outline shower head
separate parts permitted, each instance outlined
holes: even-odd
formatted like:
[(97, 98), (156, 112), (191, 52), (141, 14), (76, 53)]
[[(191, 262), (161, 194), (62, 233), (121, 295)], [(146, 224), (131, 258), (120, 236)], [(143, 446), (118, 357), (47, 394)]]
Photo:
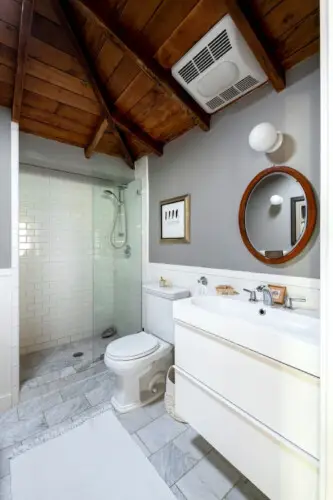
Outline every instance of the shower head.
[(120, 203), (120, 201), (116, 195), (110, 190), (104, 190), (104, 194), (106, 195), (110, 195), (114, 197), (118, 204)]

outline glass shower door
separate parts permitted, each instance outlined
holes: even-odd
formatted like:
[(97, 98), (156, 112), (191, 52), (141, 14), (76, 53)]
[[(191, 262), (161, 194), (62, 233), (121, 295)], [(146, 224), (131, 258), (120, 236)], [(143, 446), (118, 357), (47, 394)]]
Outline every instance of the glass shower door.
[(141, 275), (142, 261), (142, 249), (141, 240), (142, 236), (141, 219), (142, 204), (141, 195), (141, 181), (135, 180), (124, 186), (98, 186), (94, 191), (94, 302), (93, 306), (94, 326), (93, 349), (94, 360), (104, 355), (107, 344), (116, 338), (141, 331), (142, 327), (142, 279)]

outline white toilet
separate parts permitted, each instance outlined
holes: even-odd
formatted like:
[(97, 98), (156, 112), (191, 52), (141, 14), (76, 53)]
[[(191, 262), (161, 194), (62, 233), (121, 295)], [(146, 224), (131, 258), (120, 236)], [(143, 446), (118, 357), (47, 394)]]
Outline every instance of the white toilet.
[(145, 405), (160, 397), (165, 391), (165, 383), (167, 370), (173, 363), (174, 330), (172, 309), (174, 300), (185, 298), (189, 296), (189, 290), (177, 287), (160, 288), (158, 284), (143, 286), (143, 293), (145, 324), (145, 332), (136, 333), (111, 342), (106, 349), (104, 360), (107, 367), (115, 373), (116, 377), (115, 391), (111, 401), (116, 410), (120, 413), (124, 413)]

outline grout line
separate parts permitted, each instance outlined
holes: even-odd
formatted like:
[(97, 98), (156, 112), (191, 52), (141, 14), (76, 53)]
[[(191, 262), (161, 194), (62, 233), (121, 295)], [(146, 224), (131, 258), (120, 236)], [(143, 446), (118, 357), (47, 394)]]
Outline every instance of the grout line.
[(142, 440), (137, 433), (137, 432), (134, 433), (130, 436), (134, 436), (135, 435), (142, 445), (149, 451), (150, 455), (147, 457), (145, 458), (148, 458), (149, 460), (149, 458), (152, 454), (149, 449), (148, 447)]
[[(223, 498), (222, 500), (225, 500), (226, 498), (233, 489), (237, 487), (236, 486), (244, 479), (244, 477), (240, 472), (240, 477), (239, 479), (226, 494)], [(238, 470), (237, 468), (236, 470)]]
[[(179, 481), (204, 459), (214, 448), (212, 447), (204, 456), (199, 459), (183, 474), (173, 483), (168, 487), (171, 488), (175, 485), (177, 486), (178, 481)], [(184, 434), (187, 430), (192, 428), (187, 423), (187, 428), (175, 437), (172, 439), (158, 450), (150, 455), (148, 458), (150, 460), (154, 455), (158, 453), (169, 445), (169, 444), (173, 442), (179, 437)], [(175, 445), (182, 453), (184, 455), (186, 454), (179, 448)], [(199, 433), (196, 433), (200, 436), (204, 439)], [(148, 449), (147, 445), (145, 445)]]

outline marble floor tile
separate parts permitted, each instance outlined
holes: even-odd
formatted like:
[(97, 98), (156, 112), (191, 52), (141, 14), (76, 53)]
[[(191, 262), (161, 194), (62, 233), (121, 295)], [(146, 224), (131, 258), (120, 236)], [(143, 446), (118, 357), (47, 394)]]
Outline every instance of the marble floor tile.
[(26, 386), (22, 386), (20, 392), (20, 397), (19, 395), (20, 402), (24, 402), (34, 398), (43, 396), (44, 395), (48, 393), (47, 387), (43, 386), (32, 387)]
[(250, 481), (243, 477), (235, 486), (225, 497), (225, 500), (270, 500), (266, 496), (253, 485)]
[(11, 480), (10, 476), (7, 476), (0, 480), (0, 500), (11, 500)]
[(46, 410), (47, 410), (58, 404), (62, 403), (62, 399), (59, 392), (54, 392), (47, 395), (19, 404), (18, 409), (18, 415), (21, 420), (25, 419), (29, 419), (34, 416), (39, 414)]
[(99, 373), (96, 367), (92, 367), (88, 369), (83, 371), (73, 373), (73, 374), (55, 381), (49, 383), (44, 386), (46, 391), (48, 392), (65, 390), (68, 389), (74, 384), (81, 381), (85, 381), (93, 377)]
[(189, 455), (193, 458), (198, 461), (205, 456), (212, 450), (212, 446), (201, 436), (192, 428), (188, 428), (187, 430), (180, 435), (174, 440), (174, 444), (184, 453)]
[(114, 412), (114, 408), (110, 402), (104, 402), (100, 404), (91, 408), (89, 408), (81, 413), (76, 415), (71, 419), (73, 423), (78, 425), (106, 411), (110, 411), (110, 410)]
[(103, 402), (110, 401), (112, 396), (115, 382), (114, 378), (110, 376), (102, 377), (96, 377), (98, 378), (97, 382), (97, 386), (91, 390), (85, 393), (85, 395), (91, 406), (95, 406)]
[(14, 447), (13, 454), (15, 456), (19, 454), (23, 453), (38, 445), (43, 443), (61, 434), (71, 428), (73, 424), (72, 420), (70, 418), (62, 422), (35, 435), (24, 440), (19, 444)]
[(148, 449), (137, 435), (138, 434), (132, 434), (132, 438), (141, 449), (146, 457), (148, 458), (151, 454), (149, 450)]
[(130, 434), (136, 432), (151, 422), (151, 418), (145, 410), (145, 408), (139, 408), (129, 413), (121, 414), (117, 415), (120, 422)]
[(21, 378), (20, 383), (20, 389), (26, 390), (38, 387), (39, 386), (38, 379), (39, 377), (34, 378), (30, 378), (30, 377), (26, 380), (22, 380), (22, 376)]
[(183, 493), (182, 493), (176, 485), (175, 485), (171, 487), (171, 490), (177, 500), (187, 500)]
[(167, 414), (160, 417), (139, 431), (138, 435), (143, 442), (148, 448), (152, 453), (154, 453), (187, 429), (187, 425), (179, 422), (173, 419)]
[(190, 470), (194, 467), (198, 460), (193, 459), (189, 454), (184, 454), (172, 441), (152, 455), (149, 459), (159, 474), (169, 487), (175, 483)]
[(67, 377), (76, 373), (76, 371), (73, 366), (69, 366), (61, 370), (57, 370), (35, 378), (33, 381), (37, 381), (36, 382), (38, 386), (42, 385)]
[(86, 378), (80, 381), (70, 385), (60, 390), (61, 395), (64, 401), (71, 399), (76, 396), (80, 395), (84, 395), (92, 391), (97, 388), (99, 384), (97, 376), (95, 376), (90, 378)]
[(11, 446), (39, 432), (41, 432), (47, 428), (47, 424), (43, 415), (39, 415), (28, 420), (24, 420), (6, 424), (1, 426), (0, 435), (0, 449), (7, 448), (5, 447)]
[(72, 417), (77, 414), (81, 413), (89, 408), (90, 406), (87, 400), (84, 396), (77, 396), (62, 403), (53, 407), (45, 412), (45, 417), (47, 422), (50, 427), (59, 423), (67, 419)]
[(10, 473), (10, 464), (9, 460), (11, 457), (13, 452), (14, 446), (11, 446), (0, 450), (0, 479), (1, 479)]
[[(53, 348), (26, 355), (21, 357), (21, 380), (23, 381), (38, 377), (42, 377), (54, 372), (58, 372), (83, 363), (83, 362), (91, 364), (93, 360), (93, 341), (91, 337), (90, 339), (84, 339), (73, 343), (69, 343)], [(73, 358), (73, 353), (79, 351), (84, 353), (81, 358)]]
[(228, 462), (214, 450), (196, 464), (192, 470), (191, 470), (176, 483), (178, 487), (188, 500), (221, 500), (233, 487), (240, 478), (240, 473)]
[(2, 426), (10, 423), (14, 423), (18, 421), (18, 415), (17, 408), (15, 407), (3, 413), (0, 413), (0, 428), (1, 430)]
[(165, 403), (164, 402), (164, 398), (147, 405), (145, 408), (146, 411), (153, 421), (154, 420), (158, 418), (166, 413)]

